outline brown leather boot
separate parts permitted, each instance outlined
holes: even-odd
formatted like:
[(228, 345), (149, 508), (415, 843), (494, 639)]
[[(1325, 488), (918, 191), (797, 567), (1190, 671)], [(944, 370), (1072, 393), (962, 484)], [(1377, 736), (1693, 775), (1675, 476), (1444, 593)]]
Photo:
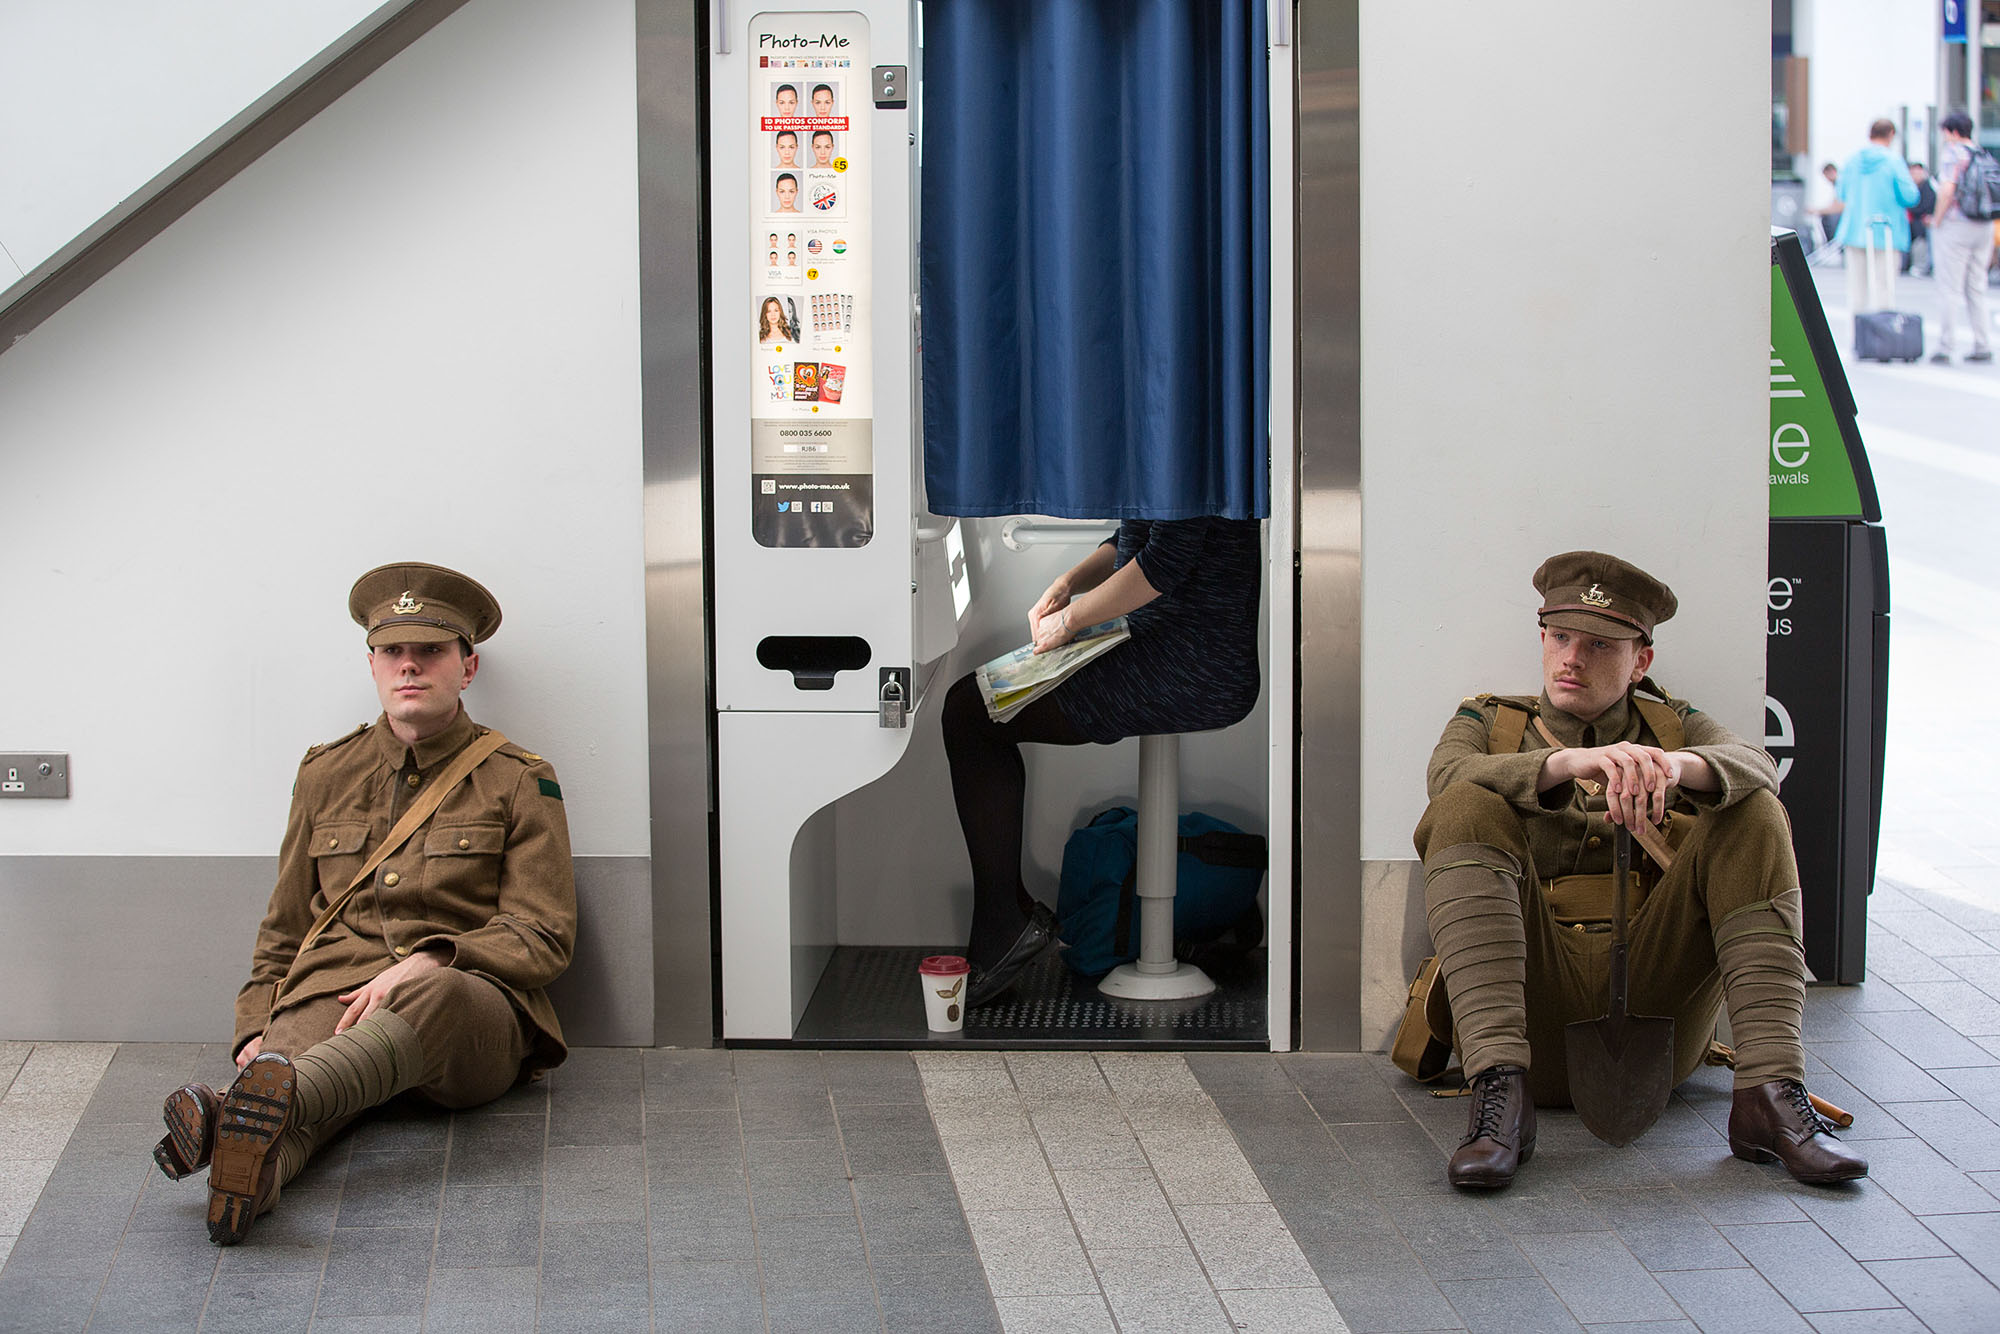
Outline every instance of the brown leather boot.
[(1734, 1091), (1728, 1131), (1730, 1146), (1735, 1156), (1757, 1163), (1777, 1159), (1798, 1182), (1818, 1185), (1835, 1184), (1867, 1176), (1867, 1161), (1837, 1141), (1829, 1124), (1813, 1109), (1804, 1086), (1796, 1080), (1781, 1079)]
[(1519, 1066), (1500, 1064), (1473, 1077), (1468, 1132), (1450, 1158), (1447, 1171), (1448, 1181), (1454, 1186), (1493, 1189), (1510, 1185), (1519, 1165), (1532, 1158), (1536, 1141), (1536, 1112), (1527, 1087), (1527, 1071)]
[(178, 1180), (208, 1165), (212, 1153), (219, 1098), (212, 1088), (200, 1082), (191, 1082), (167, 1096), (163, 1106), (163, 1116), (168, 1132), (154, 1148), (153, 1155), (162, 1172), (171, 1179)]
[(295, 1072), (289, 1058), (267, 1052), (248, 1062), (223, 1098), (217, 1117), (209, 1177), (208, 1229), (212, 1241), (219, 1245), (236, 1245), (246, 1237), (253, 1219), (267, 1207), (276, 1195), (278, 1158), (273, 1148), (288, 1124), (296, 1086)]

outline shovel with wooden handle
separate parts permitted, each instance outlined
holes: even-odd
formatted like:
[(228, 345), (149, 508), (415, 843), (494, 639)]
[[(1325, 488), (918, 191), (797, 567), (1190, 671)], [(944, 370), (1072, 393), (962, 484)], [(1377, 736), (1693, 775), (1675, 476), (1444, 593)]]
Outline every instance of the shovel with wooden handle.
[(1635, 1016), (1628, 1013), (1628, 976), (1627, 907), (1632, 858), (1631, 834), (1621, 825), (1615, 834), (1612, 939), (1609, 967), (1609, 1011), (1598, 1020), (1570, 1023), (1565, 1030), (1571, 1099), (1585, 1127), (1603, 1142), (1623, 1147), (1653, 1126), (1665, 1109), (1673, 1084), (1673, 1019), (1666, 1017)]

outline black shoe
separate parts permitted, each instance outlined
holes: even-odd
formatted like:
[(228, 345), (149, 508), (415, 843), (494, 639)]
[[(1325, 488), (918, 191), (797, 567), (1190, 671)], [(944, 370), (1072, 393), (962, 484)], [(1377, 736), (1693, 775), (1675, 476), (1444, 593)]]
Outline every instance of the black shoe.
[(1932, 364), (1950, 364), (1952, 358), (1944, 352), (1936, 352), (1931, 355), (1929, 359)]
[(1055, 939), (1057, 926), (1054, 914), (1046, 905), (1037, 903), (1023, 929), (999, 961), (990, 968), (973, 967), (965, 1001), (968, 1011), (987, 1004), (1010, 988), (1021, 972)]
[(1975, 351), (1966, 355), (1965, 360), (1969, 363), (1985, 363), (1993, 361), (1993, 352), (1989, 351)]

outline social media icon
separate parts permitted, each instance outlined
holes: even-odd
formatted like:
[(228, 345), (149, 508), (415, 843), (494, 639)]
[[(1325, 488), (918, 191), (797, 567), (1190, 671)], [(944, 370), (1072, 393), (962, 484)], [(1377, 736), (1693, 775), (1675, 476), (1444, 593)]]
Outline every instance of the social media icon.
[(780, 513), (788, 512), (790, 507), (790, 502), (782, 501), (777, 503), (777, 508)]

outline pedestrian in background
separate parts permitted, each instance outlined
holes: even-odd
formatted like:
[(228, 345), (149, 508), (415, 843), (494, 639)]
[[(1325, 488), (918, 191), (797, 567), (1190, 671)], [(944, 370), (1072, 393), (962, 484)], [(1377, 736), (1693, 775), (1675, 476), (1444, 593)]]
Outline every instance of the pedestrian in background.
[(1838, 192), (1838, 166), (1828, 161), (1821, 169), (1822, 184), (1813, 186), (1807, 213), (1819, 218), (1823, 244), (1832, 243), (1842, 208)]
[(1851, 311), (1856, 315), (1894, 309), (1894, 285), (1900, 262), (1886, 251), (1907, 252), (1910, 244), (1907, 210), (1918, 202), (1918, 192), (1905, 162), (1889, 148), (1897, 135), (1894, 123), (1880, 118), (1870, 126), (1869, 142), (1840, 167), (1837, 189), (1842, 208), (1835, 239), (1845, 250)]
[(1939, 334), (1931, 362), (1949, 364), (1960, 317), (1970, 324), (1972, 349), (1964, 359), (1969, 362), (1990, 362), (1992, 357), (1987, 299), (1987, 271), (1995, 251), (1995, 222), (1967, 217), (1959, 203), (1959, 185), (1977, 147), (1972, 140), (1973, 123), (1965, 113), (1952, 113), (1940, 123), (1947, 143), (1940, 169), (1933, 232), (1934, 269), (1941, 305)]
[(1911, 237), (1910, 249), (1904, 255), (1902, 270), (1904, 274), (1928, 275), (1932, 270), (1932, 260), (1929, 231), (1936, 204), (1936, 191), (1929, 178), (1927, 169), (1922, 163), (1911, 163), (1909, 169), (1919, 195), (1917, 203), (1907, 211)]

